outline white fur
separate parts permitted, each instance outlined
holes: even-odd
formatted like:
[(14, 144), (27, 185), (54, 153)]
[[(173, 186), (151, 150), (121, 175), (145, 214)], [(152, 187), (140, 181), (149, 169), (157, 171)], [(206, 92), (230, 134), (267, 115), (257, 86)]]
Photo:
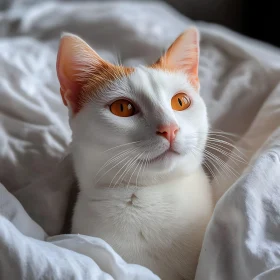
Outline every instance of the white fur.
[[(100, 237), (109, 243), (126, 261), (146, 266), (165, 280), (193, 279), (204, 233), (213, 208), (212, 190), (201, 166), (208, 130), (207, 114), (204, 102), (188, 81), (185, 74), (152, 69), (140, 66), (128, 77), (115, 81), (100, 91), (70, 122), (73, 132), (73, 159), (81, 190), (74, 212), (72, 232)], [(146, 164), (148, 159), (153, 159), (167, 150), (170, 143), (163, 137), (156, 134), (156, 127), (176, 122), (179, 128), (173, 147), (179, 155), (170, 154), (161, 160)], [(131, 117), (125, 118), (117, 117), (110, 112), (109, 105), (118, 98), (127, 98), (137, 105), (138, 113)], [(177, 92), (187, 92), (192, 101), (191, 106), (183, 111), (174, 111), (171, 107), (171, 99)], [(115, 160), (107, 161), (122, 152)]]

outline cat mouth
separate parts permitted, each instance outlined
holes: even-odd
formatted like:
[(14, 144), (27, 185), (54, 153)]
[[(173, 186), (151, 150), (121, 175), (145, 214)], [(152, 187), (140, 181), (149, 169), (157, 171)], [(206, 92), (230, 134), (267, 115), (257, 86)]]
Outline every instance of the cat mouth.
[(172, 149), (169, 149), (167, 150), (161, 154), (151, 159), (150, 158), (148, 162), (151, 163), (157, 162), (173, 156), (176, 155), (174, 156), (178, 155), (177, 156), (180, 154)]

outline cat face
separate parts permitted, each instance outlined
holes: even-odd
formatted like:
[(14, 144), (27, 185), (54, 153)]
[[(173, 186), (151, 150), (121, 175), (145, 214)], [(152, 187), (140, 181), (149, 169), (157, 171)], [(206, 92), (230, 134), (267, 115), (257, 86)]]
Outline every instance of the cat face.
[(148, 178), (152, 178), (180, 170), (186, 173), (191, 172), (200, 166), (202, 159), (208, 131), (208, 124), (205, 104), (199, 95), (199, 86), (197, 74), (198, 60), (198, 35), (196, 29), (190, 29), (175, 41), (164, 56), (151, 66), (147, 67), (126, 68), (112, 65), (104, 61), (79, 38), (69, 34), (62, 41), (58, 57), (58, 76), (60, 80), (62, 97), (65, 103), (69, 108), (71, 117), (70, 122), (73, 133), (73, 155), (77, 173), (81, 180), (87, 179), (85, 184), (90, 185), (89, 181), (99, 181), (105, 184), (115, 185), (122, 184), (136, 184)]

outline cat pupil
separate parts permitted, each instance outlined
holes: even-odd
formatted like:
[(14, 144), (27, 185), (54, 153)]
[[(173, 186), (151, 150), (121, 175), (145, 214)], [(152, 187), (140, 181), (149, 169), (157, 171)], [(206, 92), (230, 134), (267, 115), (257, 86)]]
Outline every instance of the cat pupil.
[(180, 98), (178, 98), (178, 103), (179, 101), (180, 106), (182, 106), (182, 100), (181, 102)]
[(120, 104), (121, 113), (122, 111), (123, 113), (124, 107), (123, 109), (123, 104)]

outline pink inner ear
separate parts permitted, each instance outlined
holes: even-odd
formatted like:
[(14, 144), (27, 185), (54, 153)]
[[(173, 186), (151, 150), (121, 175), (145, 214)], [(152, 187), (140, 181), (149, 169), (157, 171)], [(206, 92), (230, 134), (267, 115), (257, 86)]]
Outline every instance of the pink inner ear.
[(77, 54), (74, 49), (74, 45), (78, 43), (77, 36), (68, 35), (63, 37), (62, 37), (57, 57), (57, 73), (61, 88), (60, 90), (63, 101), (66, 106), (70, 105), (73, 112), (76, 112), (77, 108), (77, 97), (81, 87), (77, 81), (75, 75), (77, 71), (77, 66), (73, 62)]

